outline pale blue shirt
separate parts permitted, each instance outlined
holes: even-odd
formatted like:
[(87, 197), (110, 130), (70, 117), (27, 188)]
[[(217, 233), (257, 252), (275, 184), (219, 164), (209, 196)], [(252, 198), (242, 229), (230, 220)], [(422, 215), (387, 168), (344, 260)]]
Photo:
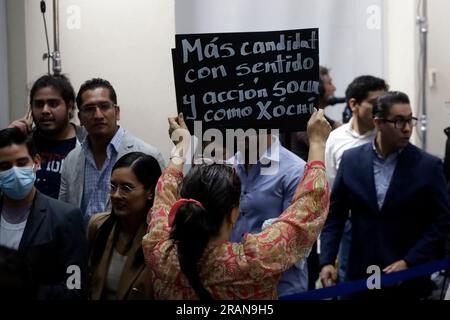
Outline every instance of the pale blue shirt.
[(374, 179), (376, 191), (378, 208), (381, 210), (395, 169), (398, 161), (398, 156), (401, 152), (401, 150), (393, 153), (384, 158), (378, 153), (374, 140), (372, 144), (373, 149), (374, 153), (373, 161)]
[[(273, 143), (269, 149), (247, 173), (240, 153), (237, 153), (234, 159), (236, 166), (236, 171), (241, 181), (240, 215), (231, 236), (231, 242), (241, 242), (242, 238), (245, 233), (251, 233), (253, 234), (261, 232), (263, 224), (266, 220), (272, 219), (278, 217), (290, 204), (296, 188), (304, 172), (305, 161), (300, 158), (293, 153), (281, 146), (278, 139), (274, 137)], [(299, 263), (285, 272), (280, 280), (278, 287), (278, 296), (294, 294), (300, 292), (306, 291), (308, 287), (308, 279), (307, 266), (303, 263)]]
[(85, 169), (84, 190), (82, 200), (81, 208), (84, 215), (85, 222), (88, 222), (90, 218), (93, 214), (105, 211), (105, 206), (109, 196), (110, 196), (110, 180), (113, 167), (117, 159), (117, 155), (123, 139), (125, 132), (123, 128), (119, 127), (119, 128), (107, 147), (107, 156), (102, 168), (98, 170), (91, 150), (87, 138), (82, 142), (81, 146), (85, 154)]

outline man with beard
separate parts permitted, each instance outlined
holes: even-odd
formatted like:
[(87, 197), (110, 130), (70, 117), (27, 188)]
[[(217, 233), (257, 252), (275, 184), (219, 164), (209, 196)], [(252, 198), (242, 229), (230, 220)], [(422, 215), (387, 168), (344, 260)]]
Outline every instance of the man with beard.
[[(75, 92), (68, 78), (63, 75), (43, 75), (33, 85), (30, 92), (30, 113), (25, 117), (11, 123), (9, 127), (16, 127), (26, 134), (31, 134), (41, 160), (40, 168), (36, 173), (36, 188), (44, 194), (57, 199), (59, 194), (61, 174), (64, 160), (67, 155), (86, 135), (85, 130), (78, 126), (70, 122), (71, 116), (75, 107)], [(31, 129), (33, 121), (36, 127)]]

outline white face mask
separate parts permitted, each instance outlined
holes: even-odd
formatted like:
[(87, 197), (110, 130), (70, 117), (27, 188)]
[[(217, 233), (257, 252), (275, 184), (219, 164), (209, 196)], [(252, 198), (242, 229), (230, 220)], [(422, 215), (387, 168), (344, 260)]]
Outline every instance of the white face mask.
[(31, 191), (33, 187), (34, 183), (36, 179), (36, 175), (34, 171), (34, 165), (30, 167), (13, 167), (5, 171), (0, 172), (0, 190), (8, 197), (15, 200), (20, 200), (25, 198)]

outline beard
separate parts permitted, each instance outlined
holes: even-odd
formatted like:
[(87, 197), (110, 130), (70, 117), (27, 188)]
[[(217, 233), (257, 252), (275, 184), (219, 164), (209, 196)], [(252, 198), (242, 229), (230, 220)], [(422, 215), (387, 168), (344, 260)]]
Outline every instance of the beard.
[(58, 122), (53, 120), (53, 123), (50, 128), (46, 126), (39, 123), (40, 122), (35, 122), (36, 124), (37, 129), (42, 135), (46, 137), (51, 138), (54, 136), (58, 135), (68, 128), (66, 127), (72, 124), (69, 122), (69, 118), (68, 117), (64, 120), (66, 121)]

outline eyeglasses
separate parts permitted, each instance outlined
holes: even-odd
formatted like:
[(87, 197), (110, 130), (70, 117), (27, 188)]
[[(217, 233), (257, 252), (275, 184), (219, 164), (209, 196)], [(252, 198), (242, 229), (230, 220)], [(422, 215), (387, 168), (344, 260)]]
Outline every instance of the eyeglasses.
[(41, 109), (46, 105), (50, 108), (57, 108), (61, 103), (61, 99), (48, 99), (46, 100), (35, 100), (31, 102), (32, 107), (37, 109)]
[(102, 113), (105, 113), (111, 109), (118, 106), (111, 102), (99, 102), (101, 103), (94, 104), (90, 104), (80, 107), (80, 112), (87, 115), (94, 115), (98, 107)]
[(383, 121), (391, 123), (394, 123), (394, 127), (398, 129), (404, 129), (407, 122), (411, 127), (415, 127), (417, 125), (418, 119), (414, 117), (413, 117), (409, 119), (404, 119), (390, 120), (382, 118)]
[(120, 184), (118, 185), (114, 183), (111, 183), (110, 186), (110, 193), (111, 195), (115, 194), (118, 189), (120, 194), (124, 196), (125, 196), (129, 194), (134, 190), (137, 188), (126, 184)]

